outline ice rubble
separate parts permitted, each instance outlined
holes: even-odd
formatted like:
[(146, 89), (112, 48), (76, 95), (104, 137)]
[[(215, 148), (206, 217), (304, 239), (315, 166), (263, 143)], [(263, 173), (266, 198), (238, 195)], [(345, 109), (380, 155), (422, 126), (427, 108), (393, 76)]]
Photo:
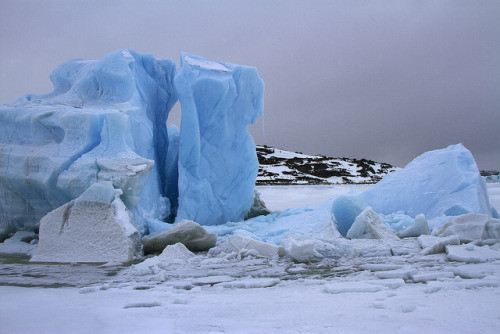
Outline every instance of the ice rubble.
[[(334, 258), (358, 256), (388, 256), (398, 254), (409, 254), (421, 252), (422, 255), (445, 253), (447, 245), (459, 245), (462, 238), (456, 235), (429, 236), (430, 231), (426, 216), (439, 209), (436, 204), (428, 211), (423, 211), (414, 218), (402, 211), (379, 214), (368, 206), (363, 193), (354, 193), (346, 195), (339, 195), (318, 206), (296, 208), (261, 216), (242, 222), (231, 222), (216, 226), (206, 226), (207, 230), (219, 235), (220, 242), (239, 235), (272, 245), (281, 246), (286, 256), (299, 262), (315, 262), (327, 257)], [(448, 172), (460, 174), (450, 178), (442, 169), (441, 174), (435, 175), (434, 164), (442, 164), (443, 160), (457, 161), (463, 156), (470, 158), (470, 153), (461, 144), (441, 150), (425, 153), (423, 157), (430, 160), (426, 162), (420, 157), (415, 160), (426, 167), (421, 173), (428, 173), (428, 179), (432, 179), (434, 184), (439, 184), (446, 189), (452, 188), (459, 191), (451, 194), (455, 201), (450, 200), (445, 192), (442, 198), (429, 191), (429, 183), (424, 176), (416, 179), (406, 180), (407, 173), (391, 177), (399, 183), (408, 184), (415, 181), (415, 192), (420, 192), (423, 201), (429, 196), (448, 208), (467, 207), (469, 193), (477, 193), (477, 208), (489, 208), (489, 202), (479, 175), (469, 172), (475, 164), (473, 160), (458, 166), (451, 164), (453, 168)], [(498, 221), (485, 214), (469, 214), (453, 216), (457, 211), (446, 209), (432, 221), (436, 234), (446, 221), (467, 220), (471, 217), (481, 216), (484, 221), (483, 228), (493, 233), (487, 238), (496, 238), (495, 234), (500, 225)], [(349, 240), (342, 237), (341, 230), (350, 238), (381, 238), (377, 240)], [(384, 187), (383, 190), (399, 196), (414, 196), (403, 193), (397, 193), (398, 187), (393, 190)], [(400, 240), (392, 231), (399, 231), (398, 235), (403, 238), (418, 237), (418, 242)], [(233, 247), (233, 251), (242, 251)], [(450, 222), (446, 226), (454, 225)], [(445, 179), (438, 180), (439, 176)], [(220, 254), (220, 250), (214, 254)]]
[[(466, 148), (459, 144), (444, 149), (428, 152), (417, 158), (404, 169), (390, 174), (379, 183), (364, 193), (353, 193), (345, 195), (339, 195), (318, 206), (295, 208), (258, 217), (242, 222), (233, 222), (206, 228), (211, 232), (216, 233), (224, 240), (231, 235), (238, 234), (275, 245), (282, 246), (287, 256), (301, 262), (315, 261), (324, 257), (337, 257), (359, 255), (406, 254), (423, 250), (422, 254), (445, 253), (445, 246), (482, 238), (479, 234), (470, 239), (454, 234), (452, 238), (443, 232), (440, 238), (429, 236), (431, 226), (437, 234), (443, 224), (449, 221), (445, 226), (455, 226), (454, 231), (458, 229), (457, 221), (463, 220), (474, 224), (475, 217), (483, 217), (482, 230), (486, 231), (482, 239), (498, 238), (499, 221), (491, 217), (492, 213), (484, 181), (480, 176), (472, 156)], [(421, 245), (401, 241), (398, 236), (402, 238), (420, 237)], [(355, 240), (358, 238), (381, 239), (381, 243)], [(371, 251), (362, 247), (361, 242), (366, 246), (370, 243)], [(378, 209), (372, 208), (371, 204), (377, 205)], [(348, 240), (341, 236), (346, 236), (354, 240)], [(427, 217), (432, 217), (428, 222)]]

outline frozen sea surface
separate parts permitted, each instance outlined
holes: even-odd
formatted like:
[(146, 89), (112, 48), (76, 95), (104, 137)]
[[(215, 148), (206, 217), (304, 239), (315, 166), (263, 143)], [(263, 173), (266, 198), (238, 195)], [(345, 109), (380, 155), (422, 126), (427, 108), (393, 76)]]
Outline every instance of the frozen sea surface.
[[(169, 270), (156, 275), (132, 276), (130, 266), (75, 264), (31, 264), (24, 255), (3, 255), (0, 261), (0, 333), (142, 333), (146, 332), (179, 333), (415, 333), (497, 333), (500, 323), (500, 260), (492, 258), (481, 258), (479, 264), (450, 260), (445, 253), (426, 256), (414, 253), (407, 255), (361, 257), (334, 260), (328, 259), (315, 263), (304, 264), (285, 259), (267, 259), (249, 256), (242, 258), (212, 258), (201, 253), (189, 260), (170, 264)], [(272, 211), (321, 203), (336, 194), (361, 189), (356, 186), (286, 186), (282, 187), (258, 187), (264, 200)], [(494, 207), (500, 207), (500, 184), (488, 184), (490, 199)], [(457, 249), (461, 254), (478, 250), (487, 250), (485, 246), (461, 245), (469, 247)]]
[[(29, 257), (21, 254), (0, 254), (0, 285), (12, 285), (26, 287), (78, 287), (105, 282), (112, 284), (127, 282), (130, 278), (119, 274), (129, 265), (104, 265), (79, 263), (69, 264), (48, 263), (44, 264), (28, 262)], [(343, 194), (352, 191), (362, 191), (371, 185), (337, 185), (335, 186), (262, 186), (257, 188), (266, 204), (270, 210), (284, 210), (291, 207), (312, 206), (323, 202), (337, 194)], [(199, 264), (197, 269), (180, 267), (176, 271), (181, 271), (183, 276), (207, 276), (206, 269), (221, 276), (231, 270), (234, 277), (247, 275), (256, 271), (262, 271), (258, 276), (278, 276), (287, 274), (287, 268), (291, 265), (291, 261), (284, 259), (271, 263), (256, 263), (269, 261), (259, 260), (252, 261), (251, 270), (245, 268), (250, 264), (245, 262), (235, 267), (234, 264), (209, 266), (207, 269), (203, 264)], [(324, 263), (318, 266), (307, 267), (301, 268), (299, 277), (310, 275), (317, 277), (321, 275), (330, 276), (358, 270), (352, 267), (346, 268), (333, 265), (334, 260), (331, 264)], [(292, 269), (291, 273), (292, 279), (298, 273)]]

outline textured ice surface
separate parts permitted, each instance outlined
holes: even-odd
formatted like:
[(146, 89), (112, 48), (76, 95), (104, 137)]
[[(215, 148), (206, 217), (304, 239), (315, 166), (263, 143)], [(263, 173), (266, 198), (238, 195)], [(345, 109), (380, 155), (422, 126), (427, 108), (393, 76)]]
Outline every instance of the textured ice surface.
[(389, 174), (373, 187), (364, 192), (363, 196), (366, 202), (377, 212), (388, 214), (401, 212), (412, 217), (424, 213), (428, 220), (442, 216), (454, 216), (471, 212), (492, 215), (485, 183), (481, 176), (471, 153), (462, 144), (456, 144), (443, 149), (427, 152), (416, 158), (403, 169)]
[(166, 192), (166, 162), (168, 147), (168, 137), (165, 123), (170, 109), (177, 99), (172, 82), (176, 64), (166, 59), (156, 59), (151, 55), (142, 55), (129, 50), (118, 50), (98, 60), (73, 59), (65, 62), (53, 71), (50, 77), (54, 85), (54, 92), (44, 95), (27, 95), (9, 104), (0, 106), (0, 234), (4, 235), (23, 228), (35, 228), (39, 221), (44, 215), (81, 195), (95, 182), (108, 181), (124, 192), (121, 198), (129, 210), (135, 209), (135, 218), (142, 233), (147, 219), (162, 219), (170, 213), (168, 200), (164, 196)]
[(110, 182), (99, 182), (94, 184), (78, 198), (49, 213), (42, 218), (40, 225), (39, 242), (35, 252), (30, 261), (35, 262), (129, 262), (142, 256), (142, 246), (139, 234), (131, 222), (131, 218), (128, 211), (119, 197), (120, 191), (115, 190)]
[(216, 62), (184, 53), (181, 56), (181, 64), (175, 76), (175, 86), (182, 108), (182, 119), (179, 142), (179, 204), (176, 220), (189, 219), (204, 225), (215, 225), (243, 219), (253, 203), (255, 182), (258, 170), (258, 162), (253, 140), (248, 131), (248, 126), (255, 122), (262, 113), (264, 85), (255, 68)]

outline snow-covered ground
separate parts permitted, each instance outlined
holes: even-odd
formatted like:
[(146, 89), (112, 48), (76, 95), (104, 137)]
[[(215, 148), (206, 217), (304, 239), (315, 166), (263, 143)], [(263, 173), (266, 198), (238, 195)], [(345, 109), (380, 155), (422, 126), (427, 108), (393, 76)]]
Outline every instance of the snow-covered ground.
[[(186, 261), (174, 261), (159, 275), (138, 276), (128, 267), (114, 266), (43, 264), (28, 264), (25, 257), (17, 255), (0, 256), (0, 333), (482, 333), (497, 333), (500, 326), (500, 259), (495, 258), (498, 243), (490, 247), (479, 245), (457, 245), (450, 254), (423, 255), (416, 253), (405, 255), (358, 257), (337, 260), (327, 259), (317, 263), (301, 264), (285, 259), (268, 259), (250, 256), (241, 258), (215, 258), (204, 255), (198, 255)], [(272, 211), (321, 203), (335, 194), (364, 189), (369, 186), (343, 186), (308, 186), (258, 187), (263, 199)], [(500, 209), (500, 184), (488, 184), (491, 204)], [(360, 250), (378, 252), (376, 241), (365, 240), (359, 243)], [(405, 247), (412, 248), (416, 243), (416, 239), (407, 239)]]

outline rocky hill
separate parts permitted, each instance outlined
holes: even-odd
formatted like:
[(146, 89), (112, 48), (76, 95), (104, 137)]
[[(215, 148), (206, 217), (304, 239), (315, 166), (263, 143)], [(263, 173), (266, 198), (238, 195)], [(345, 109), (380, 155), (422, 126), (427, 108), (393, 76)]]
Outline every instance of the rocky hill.
[(332, 158), (319, 155), (314, 156), (291, 152), (266, 146), (257, 146), (257, 153), (259, 161), (259, 170), (256, 185), (286, 185), (319, 184), (360, 184), (375, 183), (388, 173), (396, 170), (398, 168), (386, 163), (380, 163), (364, 159)]

